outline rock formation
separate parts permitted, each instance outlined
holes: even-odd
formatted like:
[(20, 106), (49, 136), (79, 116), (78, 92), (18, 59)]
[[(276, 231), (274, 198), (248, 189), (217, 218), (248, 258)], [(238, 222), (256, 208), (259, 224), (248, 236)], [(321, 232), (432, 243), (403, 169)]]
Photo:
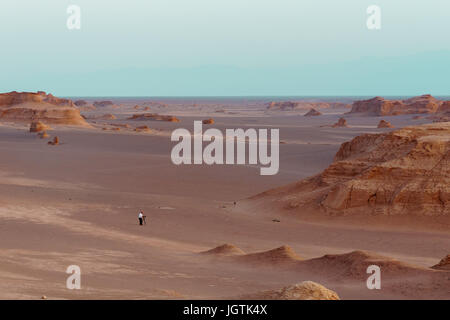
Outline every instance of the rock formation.
[(35, 133), (43, 131), (50, 130), (51, 128), (40, 121), (33, 121), (30, 126), (29, 132), (30, 131), (31, 133)]
[(340, 127), (345, 127), (349, 126), (347, 124), (347, 120), (343, 118), (340, 118), (336, 123), (332, 125), (333, 128)]
[(420, 114), (442, 112), (450, 102), (448, 101), (441, 101), (429, 95), (423, 95), (421, 96), (403, 100), (388, 100), (381, 97), (377, 97), (367, 100), (363, 100), (354, 102), (350, 114), (360, 114), (372, 116), (400, 115), (403, 114)]
[(316, 108), (346, 108), (350, 106), (346, 104), (338, 102), (330, 102), (298, 101), (280, 101), (276, 102), (271, 102), (267, 104), (267, 110), (278, 110), (285, 111), (302, 110)]
[(450, 270), (450, 254), (445, 257), (436, 265), (432, 267), (433, 269), (442, 270)]
[(41, 139), (45, 139), (50, 137), (49, 136), (46, 131), (43, 131), (38, 133), (38, 137)]
[(25, 92), (21, 93), (15, 92), (0, 94), (0, 121), (23, 122), (42, 121), (46, 123), (53, 124), (88, 126), (86, 122), (81, 116), (79, 111), (71, 100), (58, 98), (44, 92), (31, 93)]
[(215, 122), (211, 117), (210, 119), (206, 119), (202, 121), (202, 124), (214, 124)]
[(49, 145), (57, 145), (61, 142), (59, 142), (59, 139), (56, 135), (53, 140), (48, 142)]
[(304, 281), (304, 282), (297, 284), (285, 287), (279, 290), (273, 290), (265, 291), (251, 295), (241, 297), (241, 299), (264, 300), (340, 300), (340, 299), (337, 293), (317, 283), (310, 281)]
[(131, 117), (127, 119), (130, 120), (144, 120), (163, 121), (174, 122), (178, 122), (181, 121), (177, 118), (173, 116), (167, 115), (162, 115), (150, 113), (145, 113), (143, 114), (135, 114)]
[(281, 188), (271, 190), (252, 198), (254, 200), (264, 198), (263, 205), (268, 206), (267, 200), (285, 208), (299, 211), (322, 212), (332, 215), (357, 214), (366, 215), (402, 215), (439, 216), (450, 217), (450, 122), (409, 127), (383, 134), (364, 134), (342, 144), (332, 164), (320, 174)]
[(96, 107), (107, 107), (112, 106), (115, 104), (111, 101), (96, 101), (92, 104)]
[(147, 126), (145, 124), (144, 126), (140, 126), (135, 128), (134, 131), (139, 132), (148, 132), (152, 130)]
[(306, 116), (318, 116), (322, 115), (322, 113), (313, 108), (312, 108), (305, 114), (303, 115)]
[(88, 104), (88, 102), (84, 100), (77, 100), (73, 103), (78, 107), (87, 106)]
[(384, 120), (380, 120), (379, 124), (378, 124), (377, 128), (393, 128), (393, 126), (391, 125), (392, 124)]
[(92, 116), (87, 118), (87, 119), (104, 120), (115, 120), (118, 118), (115, 115), (111, 114), (104, 114), (102, 115)]

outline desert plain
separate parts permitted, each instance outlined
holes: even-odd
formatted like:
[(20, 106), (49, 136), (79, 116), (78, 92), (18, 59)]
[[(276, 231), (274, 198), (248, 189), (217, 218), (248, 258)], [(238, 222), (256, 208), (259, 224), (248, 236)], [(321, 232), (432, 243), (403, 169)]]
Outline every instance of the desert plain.
[[(381, 104), (392, 111), (377, 114), (353, 102), (362, 98), (328, 98), (302, 99), (300, 104), (272, 102), (296, 100), (291, 98), (79, 98), (57, 102), (40, 92), (45, 100), (26, 97), (0, 103), (0, 299), (108, 299), (234, 299), (273, 298), (277, 290), (306, 281), (314, 281), (337, 293), (340, 299), (450, 299), (450, 270), (447, 256), (450, 252), (450, 227), (449, 162), (450, 126), (443, 106), (428, 113), (422, 109), (410, 110), (397, 102)], [(178, 128), (192, 129), (194, 120), (214, 119), (206, 126), (224, 131), (228, 128), (278, 128), (280, 132), (280, 163), (278, 175), (261, 176), (258, 165), (174, 165), (171, 160), (171, 132)], [(381, 290), (368, 290), (366, 267), (374, 264), (381, 267)], [(72, 264), (81, 268), (81, 290), (66, 289), (67, 269)], [(45, 124), (46, 138), (29, 131), (30, 123), (38, 120)], [(366, 198), (374, 179), (385, 188)], [(68, 104), (68, 110), (56, 116), (46, 109)], [(147, 217), (147, 225), (139, 226), (137, 217), (141, 209)], [(365, 135), (371, 136), (366, 141), (343, 144)], [(378, 128), (381, 119), (390, 124)], [(49, 144), (55, 136), (59, 138), (56, 145)], [(379, 99), (365, 104), (379, 104)], [(421, 179), (430, 173), (430, 179)]]

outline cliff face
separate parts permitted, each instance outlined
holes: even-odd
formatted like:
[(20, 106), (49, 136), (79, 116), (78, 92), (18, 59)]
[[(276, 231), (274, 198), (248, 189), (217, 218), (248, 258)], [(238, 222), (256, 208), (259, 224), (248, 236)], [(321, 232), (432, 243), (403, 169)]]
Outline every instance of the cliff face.
[(302, 208), (317, 209), (332, 215), (352, 214), (393, 215), (415, 215), (432, 216), (441, 215), (450, 216), (450, 123), (441, 123), (406, 128), (382, 134), (365, 134), (343, 144), (337, 153), (334, 162), (320, 174), (285, 187), (269, 191), (256, 197), (268, 197), (289, 209)]
[(33, 93), (25, 92), (21, 93), (17, 92), (0, 94), (0, 121), (25, 122), (38, 121), (42, 121), (46, 123), (88, 126), (87, 122), (82, 118), (79, 111), (71, 100), (54, 97), (53, 95), (42, 92)]
[(407, 114), (417, 114), (441, 112), (440, 108), (444, 105), (448, 105), (449, 101), (440, 101), (430, 95), (424, 95), (404, 100), (388, 100), (381, 97), (377, 97), (367, 100), (363, 100), (354, 102), (350, 114), (360, 114), (376, 116), (396, 115)]

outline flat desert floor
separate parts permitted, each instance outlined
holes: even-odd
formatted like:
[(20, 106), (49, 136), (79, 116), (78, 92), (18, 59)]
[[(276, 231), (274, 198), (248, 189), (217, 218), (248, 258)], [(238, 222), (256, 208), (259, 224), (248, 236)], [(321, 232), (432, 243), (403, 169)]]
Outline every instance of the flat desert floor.
[[(315, 281), (338, 293), (341, 299), (450, 299), (450, 273), (434, 282), (434, 276), (407, 274), (403, 276), (382, 278), (382, 290), (369, 290), (366, 286), (367, 275), (359, 277), (346, 276), (332, 264), (322, 264), (320, 268), (293, 267), (274, 263), (264, 257), (257, 262), (200, 254), (225, 243), (232, 244), (247, 253), (263, 252), (286, 245), (303, 260), (318, 258), (328, 254), (343, 254), (359, 250), (393, 258), (416, 268), (430, 268), (450, 252), (450, 233), (448, 228), (427, 228), (419, 223), (401, 225), (393, 219), (392, 226), (371, 221), (354, 223), (345, 219), (304, 219), (274, 212), (257, 212), (248, 205), (247, 199), (256, 194), (318, 173), (328, 166), (342, 143), (364, 133), (377, 133), (393, 129), (376, 129), (380, 117), (348, 117), (349, 128), (333, 128), (324, 126), (335, 123), (345, 110), (324, 110), (320, 117), (302, 117), (303, 112), (288, 114), (269, 114), (251, 107), (230, 106), (227, 112), (219, 113), (205, 107), (169, 108), (165, 112), (180, 118), (180, 123), (126, 120), (133, 112), (134, 102), (123, 103), (121, 107), (105, 111), (97, 109), (83, 114), (98, 115), (112, 112), (118, 119), (91, 121), (93, 128), (54, 127), (49, 133), (60, 138), (61, 145), (51, 146), (28, 131), (25, 125), (2, 123), (0, 131), (0, 299), (39, 299), (44, 295), (50, 299), (223, 299), (247, 296), (263, 291), (277, 289), (307, 280)], [(211, 117), (215, 120), (214, 128), (280, 128), (280, 172), (273, 176), (260, 176), (258, 166), (242, 165), (209, 166), (205, 165), (176, 166), (171, 163), (170, 152), (175, 143), (170, 141), (170, 133), (176, 128), (186, 128), (192, 131), (193, 121)], [(77, 264), (81, 269), (81, 290), (67, 290), (66, 285), (66, 267)], [(105, 130), (101, 127), (111, 124), (148, 125), (155, 134)], [(383, 117), (397, 128), (427, 121), (412, 120), (412, 116)], [(140, 209), (147, 215), (147, 225), (140, 227), (136, 220)]]

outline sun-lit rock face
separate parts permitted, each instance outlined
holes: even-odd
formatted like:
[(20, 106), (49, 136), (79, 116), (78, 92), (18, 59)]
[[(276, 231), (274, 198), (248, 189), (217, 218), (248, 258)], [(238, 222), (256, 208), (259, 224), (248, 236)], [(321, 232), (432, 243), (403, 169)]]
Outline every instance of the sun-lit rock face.
[(411, 127), (380, 134), (364, 134), (342, 145), (336, 155), (333, 163), (320, 174), (291, 185), (268, 191), (255, 197), (270, 197), (273, 201), (283, 204), (286, 208), (302, 210), (307, 209), (316, 209), (333, 215), (352, 214), (375, 215), (420, 215), (425, 216), (450, 215), (450, 123), (438, 123)]
[(371, 99), (358, 101), (354, 102), (350, 114), (361, 114), (375, 116), (397, 115), (406, 114), (414, 114), (433, 113), (440, 112), (442, 106), (448, 104), (448, 101), (442, 101), (435, 98), (430, 95), (424, 95), (403, 100), (389, 100), (382, 97), (376, 97)]
[(22, 92), (13, 92), (0, 94), (0, 121), (19, 122), (23, 122), (42, 121), (50, 124), (77, 125), (88, 126), (86, 122), (81, 116), (79, 111), (71, 100), (59, 98), (41, 91), (36, 93)]

